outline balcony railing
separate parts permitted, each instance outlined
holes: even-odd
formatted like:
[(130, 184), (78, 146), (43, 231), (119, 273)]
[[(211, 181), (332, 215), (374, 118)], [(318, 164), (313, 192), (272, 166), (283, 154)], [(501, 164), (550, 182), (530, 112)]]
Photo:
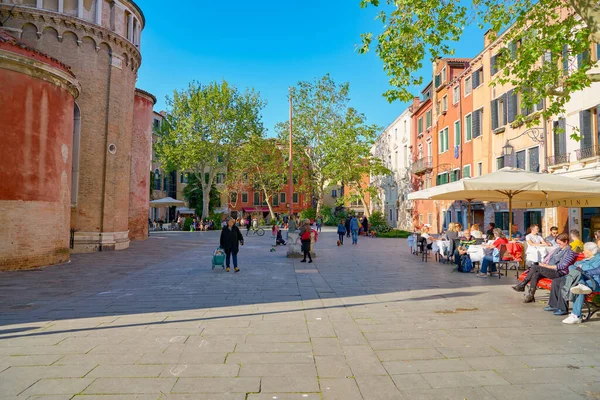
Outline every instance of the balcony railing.
[(569, 163), (570, 161), (570, 153), (567, 154), (551, 156), (547, 158), (547, 165), (549, 166), (553, 166), (561, 164)]
[(591, 146), (589, 147), (583, 148), (576, 150), (576, 154), (577, 160), (580, 160), (595, 157), (600, 155), (599, 146)]
[(417, 175), (423, 174), (424, 173), (432, 169), (432, 157), (424, 157), (415, 161), (411, 168), (413, 173)]

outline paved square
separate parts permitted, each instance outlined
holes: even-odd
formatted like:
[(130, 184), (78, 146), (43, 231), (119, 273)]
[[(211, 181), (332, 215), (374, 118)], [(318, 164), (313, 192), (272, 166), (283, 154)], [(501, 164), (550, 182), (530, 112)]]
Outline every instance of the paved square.
[(74, 255), (71, 264), (32, 271), (0, 273), (0, 399), (161, 400), (238, 400), (469, 399), (600, 399), (600, 324), (597, 319), (579, 326), (563, 326), (561, 319), (543, 311), (543, 303), (525, 305), (510, 287), (515, 278), (479, 279), (472, 274), (454, 273), (451, 266), (431, 261), (424, 263), (409, 253), (404, 240), (360, 238), (358, 246), (336, 247), (336, 234), (331, 230), (322, 234), (316, 246), (317, 256), (313, 264), (300, 263), (300, 259), (287, 259), (285, 246), (270, 253), (271, 237), (248, 237), (240, 255), (241, 274), (210, 269), (211, 254), (218, 241), (218, 232), (173, 232), (152, 234), (147, 242), (136, 242), (126, 251)]

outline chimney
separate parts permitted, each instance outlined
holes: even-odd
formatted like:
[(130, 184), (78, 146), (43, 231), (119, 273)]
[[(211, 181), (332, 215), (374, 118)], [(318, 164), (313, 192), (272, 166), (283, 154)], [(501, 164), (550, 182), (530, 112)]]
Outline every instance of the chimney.
[(490, 29), (484, 33), (484, 48), (487, 48), (493, 41), (497, 39), (497, 34)]
[(411, 105), (412, 111), (413, 112), (414, 112), (419, 108), (421, 101), (420, 102), (420, 97), (416, 96), (413, 98), (412, 107)]

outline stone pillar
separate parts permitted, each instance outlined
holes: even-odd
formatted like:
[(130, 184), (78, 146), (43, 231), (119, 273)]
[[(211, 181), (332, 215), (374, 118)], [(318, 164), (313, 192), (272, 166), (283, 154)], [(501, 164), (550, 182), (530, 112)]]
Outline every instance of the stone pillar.
[(84, 9), (83, 0), (78, 0), (77, 17), (81, 19), (85, 18), (84, 17)]
[(132, 14), (129, 14), (128, 19), (127, 38), (129, 40), (132, 42), (133, 42), (133, 38), (134, 34), (133, 29), (133, 23), (134, 19)]
[[(102, 25), (102, 12), (103, 0), (96, 0), (96, 8), (95, 19), (95, 23), (99, 25)], [(63, 0), (58, 0), (61, 1)]]
[(37, 0), (36, 3), (36, 7), (39, 8), (43, 8), (43, 0)]
[(58, 0), (58, 11), (59, 13), (63, 13), (64, 11), (64, 0)]
[(150, 94), (136, 88), (134, 104), (134, 117), (131, 142), (132, 153), (131, 158), (131, 174), (129, 194), (129, 240), (144, 240), (148, 238), (148, 223), (150, 178), (152, 151), (152, 135), (153, 107), (156, 102), (156, 98)]

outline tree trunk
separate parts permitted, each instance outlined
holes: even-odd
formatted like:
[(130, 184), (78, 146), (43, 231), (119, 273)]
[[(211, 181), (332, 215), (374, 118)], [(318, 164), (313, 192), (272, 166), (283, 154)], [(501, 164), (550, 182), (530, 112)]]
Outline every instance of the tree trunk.
[(369, 220), (371, 216), (371, 213), (366, 203), (364, 194), (360, 193), (360, 197), (361, 203), (362, 203), (365, 210), (365, 214)]
[(264, 190), (263, 189), (263, 194), (264, 194), (269, 211), (271, 219), (273, 220), (275, 219), (275, 215), (273, 210), (271, 197), (269, 197), (268, 193)]
[(207, 185), (203, 183), (202, 185), (203, 189), (203, 204), (202, 219), (210, 218), (209, 217), (209, 209), (210, 195), (211, 185)]

